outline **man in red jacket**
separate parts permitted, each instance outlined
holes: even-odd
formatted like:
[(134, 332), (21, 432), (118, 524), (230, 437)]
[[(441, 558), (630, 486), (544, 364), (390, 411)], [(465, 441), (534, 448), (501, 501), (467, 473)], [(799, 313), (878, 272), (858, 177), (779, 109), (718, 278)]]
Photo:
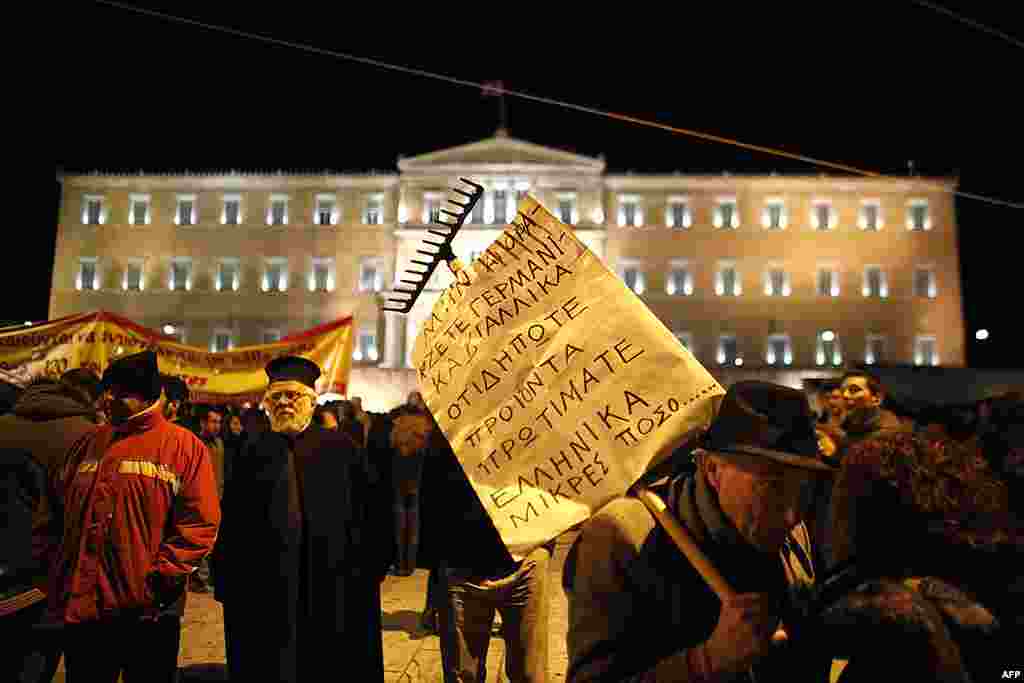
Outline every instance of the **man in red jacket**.
[(126, 683), (176, 681), (180, 631), (188, 578), (212, 549), (220, 521), (220, 508), (212, 465), (205, 445), (189, 431), (168, 422), (163, 414), (161, 384), (156, 355), (149, 351), (120, 359), (109, 366), (103, 378), (111, 422), (74, 444), (55, 487), (64, 502), (63, 541), (50, 574), (49, 611), (66, 625), (65, 663), (70, 681), (115, 682), (123, 670)]

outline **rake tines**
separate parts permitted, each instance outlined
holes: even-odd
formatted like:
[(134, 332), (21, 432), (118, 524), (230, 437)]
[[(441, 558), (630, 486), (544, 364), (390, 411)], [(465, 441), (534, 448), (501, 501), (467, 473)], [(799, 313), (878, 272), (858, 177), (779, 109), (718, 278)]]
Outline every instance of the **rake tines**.
[(451, 244), (459, 230), (483, 195), (484, 187), (465, 178), (459, 179), (474, 189), (471, 193), (459, 188), (452, 188), (453, 192), (468, 198), (465, 203), (448, 198), (448, 202), (462, 209), (457, 213), (442, 208), (440, 212), (452, 218), (454, 222), (438, 219), (432, 222), (447, 232), (430, 229), (426, 231), (432, 235), (439, 237), (442, 241), (423, 240), (424, 244), (433, 247), (436, 251), (417, 249), (417, 254), (425, 256), (430, 260), (414, 259), (410, 262), (424, 269), (409, 269), (405, 271), (409, 279), (401, 279), (400, 282), (412, 286), (411, 289), (393, 289), (394, 294), (410, 295), (408, 299), (400, 298), (389, 298), (382, 310), (408, 314), (437, 267), (443, 261), (450, 262), (455, 259)]

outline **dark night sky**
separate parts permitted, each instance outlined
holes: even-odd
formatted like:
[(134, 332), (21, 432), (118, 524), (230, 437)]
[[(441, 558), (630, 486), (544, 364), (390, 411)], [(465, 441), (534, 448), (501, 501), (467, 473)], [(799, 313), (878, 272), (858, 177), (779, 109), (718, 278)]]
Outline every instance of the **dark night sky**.
[[(507, 88), (729, 137), (885, 173), (904, 174), (911, 159), (920, 175), (957, 175), (963, 190), (1024, 203), (1018, 164), (1022, 161), (1021, 109), (1017, 102), (1024, 49), (908, 0), (850, 3), (772, 3), (769, 9), (749, 10), (745, 3), (678, 3), (679, 9), (615, 4), (566, 13), (547, 5), (501, 3), (499, 15), (479, 4), (437, 3), (409, 11), (392, 2), (385, 13), (374, 3), (287, 3), (169, 2), (132, 4), (213, 24), (475, 81), (503, 79)], [(62, 116), (56, 135), (56, 164), (71, 170), (333, 169), (342, 171), (395, 170), (398, 154), (413, 155), (489, 137), (497, 126), (496, 102), (477, 90), (179, 24), (91, 2), (78, 2), (58, 15), (56, 91)], [(588, 155), (604, 154), (611, 172), (819, 172), (808, 165), (512, 98), (507, 103), (512, 136)], [(1024, 226), (1024, 212), (957, 199), (970, 364), (980, 367), (1022, 367), (1021, 355), (1011, 344), (1015, 320), (995, 306), (1015, 296), (1018, 257), (1009, 247), (1014, 230)], [(1022, 40), (1024, 34), (1010, 10), (999, 4), (937, 3)], [(10, 304), (10, 319), (45, 319), (51, 275), (42, 268), (32, 296)], [(37, 262), (53, 266), (52, 234), (43, 234), (33, 246)], [(978, 326), (991, 330), (988, 342), (973, 341)]]

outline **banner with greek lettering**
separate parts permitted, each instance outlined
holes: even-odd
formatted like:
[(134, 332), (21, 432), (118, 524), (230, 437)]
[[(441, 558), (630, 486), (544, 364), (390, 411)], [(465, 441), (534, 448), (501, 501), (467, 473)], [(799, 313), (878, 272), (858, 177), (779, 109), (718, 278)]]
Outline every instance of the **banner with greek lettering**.
[(465, 472), (512, 555), (519, 558), (586, 519), (612, 499), (624, 494), (643, 473), (666, 457), (694, 430), (707, 428), (725, 391), (635, 294), (572, 233), (530, 196), (520, 202), (518, 218), (468, 267), (458, 268), (454, 282), (440, 295), (417, 337), (413, 357), (421, 392), (453, 448)]
[(194, 402), (211, 403), (259, 401), (267, 385), (265, 366), (274, 358), (286, 355), (297, 355), (311, 359), (319, 365), (323, 373), (317, 384), (318, 392), (346, 394), (350, 375), (353, 340), (353, 319), (349, 317), (285, 338), (275, 344), (241, 347), (225, 352), (210, 352), (202, 348), (179, 344), (173, 339), (116, 315), (102, 311), (67, 317), (30, 326), (19, 326), (0, 329), (0, 374), (6, 381), (21, 385), (40, 375), (58, 377), (69, 369), (84, 367), (101, 374), (113, 359), (151, 348), (156, 351), (161, 372), (182, 377), (190, 388), (191, 398)]

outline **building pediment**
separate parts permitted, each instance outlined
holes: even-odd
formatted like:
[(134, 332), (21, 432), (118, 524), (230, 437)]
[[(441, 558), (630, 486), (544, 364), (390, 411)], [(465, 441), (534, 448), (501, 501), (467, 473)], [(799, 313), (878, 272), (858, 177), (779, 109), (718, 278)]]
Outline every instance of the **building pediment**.
[(568, 172), (590, 174), (601, 174), (605, 169), (605, 160), (571, 153), (502, 135), (487, 139), (399, 160), (398, 166), (402, 173), (432, 173), (453, 170), (475, 170), (479, 171), (520, 169), (524, 171)]

